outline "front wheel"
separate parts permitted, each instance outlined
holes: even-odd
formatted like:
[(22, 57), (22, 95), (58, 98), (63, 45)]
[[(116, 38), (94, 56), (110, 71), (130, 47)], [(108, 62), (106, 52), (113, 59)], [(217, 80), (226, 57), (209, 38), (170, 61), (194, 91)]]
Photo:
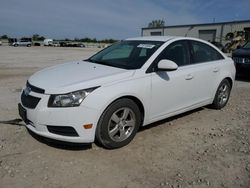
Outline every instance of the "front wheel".
[(217, 90), (214, 100), (212, 104), (212, 108), (216, 109), (220, 109), (224, 107), (227, 103), (229, 99), (231, 90), (231, 85), (227, 79), (224, 79), (220, 84)]
[(120, 99), (112, 103), (104, 112), (99, 120), (96, 132), (96, 138), (99, 143), (103, 146), (109, 149), (113, 149), (122, 147), (130, 143), (136, 134), (141, 122), (141, 114), (139, 109), (137, 105), (130, 99), (129, 99), (123, 98), (125, 99)]

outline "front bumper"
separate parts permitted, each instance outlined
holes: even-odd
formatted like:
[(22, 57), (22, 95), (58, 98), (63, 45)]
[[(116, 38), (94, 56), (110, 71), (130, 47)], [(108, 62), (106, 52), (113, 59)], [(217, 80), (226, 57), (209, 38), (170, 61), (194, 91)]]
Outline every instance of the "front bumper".
[(239, 75), (250, 76), (250, 59), (249, 57), (233, 56), (233, 58), (235, 65), (236, 69), (236, 73), (239, 77)]
[[(23, 103), (20, 96), (20, 108), (24, 108), (22, 109), (26, 112), (22, 116), (22, 118), (25, 122), (27, 128), (31, 131), (38, 135), (56, 140), (75, 143), (89, 143), (94, 142), (95, 136), (95, 131), (98, 120), (99, 110), (95, 109), (82, 105), (78, 107), (58, 108), (48, 108), (47, 106), (49, 98), (49, 95), (36, 93), (32, 91), (29, 96), (40, 98), (40, 100), (35, 108), (33, 109), (26, 107)], [(70, 127), (74, 129), (77, 134), (72, 136), (72, 134), (68, 136), (59, 132), (51, 131), (51, 129), (47, 129), (50, 127), (58, 128), (58, 130), (62, 130), (63, 128), (67, 129)], [(92, 129), (86, 129), (82, 126), (85, 124), (93, 124)]]
[(250, 76), (250, 63), (237, 63), (235, 64), (236, 68), (236, 74), (239, 75)]

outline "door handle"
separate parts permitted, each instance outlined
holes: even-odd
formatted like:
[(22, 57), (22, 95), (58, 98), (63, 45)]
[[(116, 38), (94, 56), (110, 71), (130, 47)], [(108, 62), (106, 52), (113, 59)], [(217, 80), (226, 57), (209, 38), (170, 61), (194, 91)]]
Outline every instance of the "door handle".
[(185, 78), (186, 80), (190, 80), (193, 79), (194, 76), (192, 74), (188, 74)]
[(219, 68), (217, 67), (216, 66), (213, 70), (213, 72), (216, 72), (214, 73), (219, 72)]

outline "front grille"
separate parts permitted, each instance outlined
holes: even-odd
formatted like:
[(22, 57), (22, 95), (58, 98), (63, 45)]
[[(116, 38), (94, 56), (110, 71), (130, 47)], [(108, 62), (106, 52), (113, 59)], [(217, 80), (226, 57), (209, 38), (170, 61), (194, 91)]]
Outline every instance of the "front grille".
[(33, 109), (36, 108), (36, 107), (40, 100), (41, 99), (30, 95), (25, 95), (24, 91), (23, 93), (22, 91), (21, 99), (22, 105), (25, 107)]
[(47, 128), (49, 132), (55, 134), (65, 136), (77, 137), (79, 136), (75, 129), (73, 127), (67, 126), (49, 126), (48, 124)]
[(237, 63), (248, 63), (246, 64), (250, 63), (250, 58), (240, 57), (233, 57), (234, 62)]
[(45, 92), (45, 90), (41, 88), (39, 88), (35, 86), (31, 85), (27, 80), (26, 86), (28, 89), (29, 87), (31, 91), (38, 93), (44, 94)]

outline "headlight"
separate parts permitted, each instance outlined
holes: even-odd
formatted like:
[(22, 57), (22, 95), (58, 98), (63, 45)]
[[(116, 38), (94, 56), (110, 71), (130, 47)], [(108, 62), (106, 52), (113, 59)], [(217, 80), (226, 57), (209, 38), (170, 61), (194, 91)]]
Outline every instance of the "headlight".
[(93, 87), (95, 88), (91, 88), (77, 91), (65, 94), (51, 95), (48, 103), (48, 107), (75, 107), (80, 105), (84, 99), (85, 97), (86, 99), (87, 95), (97, 88), (99, 87)]

